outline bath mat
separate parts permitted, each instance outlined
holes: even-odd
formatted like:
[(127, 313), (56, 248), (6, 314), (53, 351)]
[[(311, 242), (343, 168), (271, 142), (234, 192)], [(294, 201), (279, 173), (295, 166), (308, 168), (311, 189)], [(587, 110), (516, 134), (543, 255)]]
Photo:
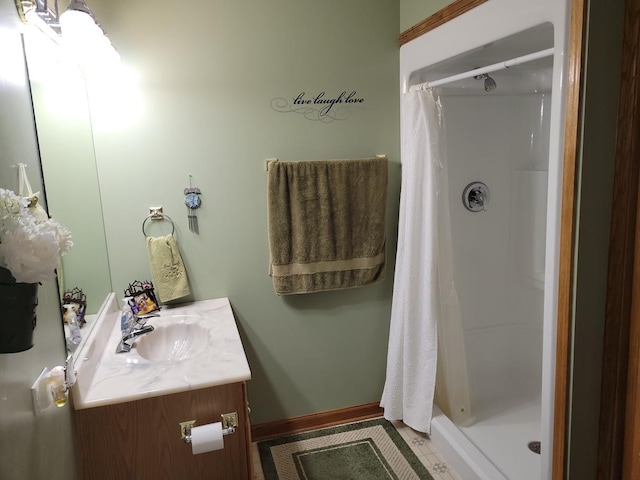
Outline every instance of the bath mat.
[(430, 474), (390, 422), (382, 418), (312, 431), (257, 443), (265, 480), (434, 480)]

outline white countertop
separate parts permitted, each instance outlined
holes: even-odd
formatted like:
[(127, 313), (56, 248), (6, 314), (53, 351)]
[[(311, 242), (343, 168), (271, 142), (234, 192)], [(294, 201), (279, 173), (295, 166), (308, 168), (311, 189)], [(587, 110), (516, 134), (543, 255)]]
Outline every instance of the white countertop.
[(169, 316), (188, 315), (208, 330), (209, 335), (207, 348), (188, 359), (177, 361), (149, 361), (139, 355), (134, 347), (129, 353), (116, 354), (115, 350), (121, 338), (120, 316), (113, 298), (111, 307), (104, 314), (83, 351), (76, 366), (78, 380), (72, 391), (74, 409), (82, 409), (120, 403), (169, 394), (246, 381), (252, 377), (228, 298), (220, 298), (172, 306), (164, 306), (160, 312), (160, 318), (150, 318), (146, 324), (158, 326), (170, 321)]

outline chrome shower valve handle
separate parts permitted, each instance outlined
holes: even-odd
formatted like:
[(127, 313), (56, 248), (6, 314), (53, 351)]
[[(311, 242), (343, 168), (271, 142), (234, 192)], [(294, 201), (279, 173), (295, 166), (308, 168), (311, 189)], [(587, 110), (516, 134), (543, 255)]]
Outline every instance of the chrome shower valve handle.
[(462, 197), (462, 201), (466, 209), (472, 212), (487, 211), (489, 200), (489, 189), (483, 182), (472, 182), (465, 187)]

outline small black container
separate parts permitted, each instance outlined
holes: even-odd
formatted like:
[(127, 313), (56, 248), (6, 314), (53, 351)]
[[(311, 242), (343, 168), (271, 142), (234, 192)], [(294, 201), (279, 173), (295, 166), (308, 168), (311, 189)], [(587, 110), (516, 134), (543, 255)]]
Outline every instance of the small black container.
[(0, 353), (14, 353), (24, 351), (33, 347), (33, 335), (36, 325), (36, 315), (38, 283), (18, 283), (7, 269), (0, 267)]

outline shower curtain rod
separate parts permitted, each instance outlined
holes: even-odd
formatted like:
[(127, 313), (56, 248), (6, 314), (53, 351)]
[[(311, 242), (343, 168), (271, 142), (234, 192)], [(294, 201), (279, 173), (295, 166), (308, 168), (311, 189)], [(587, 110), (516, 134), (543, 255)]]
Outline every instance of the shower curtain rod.
[(464, 79), (481, 75), (508, 68), (517, 65), (535, 60), (553, 55), (554, 51), (554, 48), (549, 48), (544, 50), (543, 50), (504, 61), (493, 64), (485, 67), (479, 68), (444, 78), (436, 81), (426, 82), (411, 86), (409, 91), (423, 90), (445, 84)]

